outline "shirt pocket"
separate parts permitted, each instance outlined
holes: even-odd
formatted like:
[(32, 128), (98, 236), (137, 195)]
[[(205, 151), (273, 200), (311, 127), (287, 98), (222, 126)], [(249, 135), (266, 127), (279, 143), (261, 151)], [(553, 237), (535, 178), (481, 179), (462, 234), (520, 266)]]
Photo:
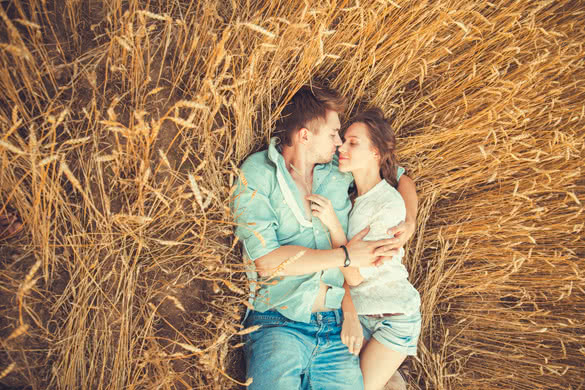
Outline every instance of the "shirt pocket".
[(341, 211), (351, 206), (349, 199), (348, 191), (347, 186), (343, 185), (339, 183), (335, 183), (335, 185), (331, 185), (321, 194), (330, 200), (334, 209), (337, 211)]
[(320, 192), (320, 194), (330, 200), (334, 210), (343, 228), (347, 233), (347, 226), (349, 214), (351, 207), (351, 203), (347, 191), (348, 190), (347, 185), (341, 183), (339, 179), (337, 183), (329, 185), (324, 191)]

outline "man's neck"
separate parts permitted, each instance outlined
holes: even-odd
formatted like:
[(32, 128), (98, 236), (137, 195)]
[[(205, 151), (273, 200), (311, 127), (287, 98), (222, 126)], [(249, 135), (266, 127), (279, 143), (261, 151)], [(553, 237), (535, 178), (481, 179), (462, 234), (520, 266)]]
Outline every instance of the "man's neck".
[(379, 183), (382, 179), (379, 173), (379, 169), (372, 168), (370, 169), (364, 169), (352, 171), (357, 190), (358, 196), (364, 195), (366, 193)]
[(284, 146), (282, 149), (282, 153), (287, 169), (291, 174), (303, 180), (307, 183), (312, 183), (313, 173), (315, 162), (307, 155), (306, 151), (298, 147), (291, 146), (293, 147)]

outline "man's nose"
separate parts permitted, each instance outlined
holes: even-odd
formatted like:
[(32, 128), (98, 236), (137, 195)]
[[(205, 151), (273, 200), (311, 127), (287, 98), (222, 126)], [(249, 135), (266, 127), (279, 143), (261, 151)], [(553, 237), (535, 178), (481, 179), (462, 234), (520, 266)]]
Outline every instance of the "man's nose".
[(339, 135), (336, 135), (335, 140), (335, 145), (338, 147), (342, 145), (343, 143)]

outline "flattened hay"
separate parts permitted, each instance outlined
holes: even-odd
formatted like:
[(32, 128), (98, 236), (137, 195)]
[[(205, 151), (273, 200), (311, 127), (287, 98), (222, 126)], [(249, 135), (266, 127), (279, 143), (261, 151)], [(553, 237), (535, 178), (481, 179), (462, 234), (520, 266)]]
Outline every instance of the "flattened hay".
[(422, 297), (423, 326), (418, 355), (410, 370), (410, 389), (585, 389), (585, 250), (584, 237), (585, 215), (585, 3), (579, 1), (285, 1), (94, 0), (90, 1), (10, 0), (0, 2), (0, 210), (16, 211), (25, 225), (22, 233), (0, 242), (0, 383), (7, 388), (56, 389), (238, 389), (244, 386), (241, 318), (245, 308), (247, 283), (229, 209), (230, 190), (244, 157), (266, 146), (284, 102), (301, 86), (315, 79), (325, 80), (348, 97), (351, 109), (341, 118), (347, 124), (352, 114), (372, 103), (394, 119), (401, 163), (416, 182), (420, 201), (417, 231), (407, 248), (406, 264)]

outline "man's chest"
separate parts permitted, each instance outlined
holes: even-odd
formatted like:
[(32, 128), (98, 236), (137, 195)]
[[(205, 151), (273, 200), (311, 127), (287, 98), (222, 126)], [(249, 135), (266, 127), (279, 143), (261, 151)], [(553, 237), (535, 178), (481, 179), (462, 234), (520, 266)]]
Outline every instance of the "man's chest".
[(325, 238), (329, 234), (317, 218), (312, 216), (310, 201), (306, 199), (306, 195), (317, 194), (329, 199), (342, 225), (346, 226), (350, 203), (347, 193), (348, 185), (345, 181), (329, 177), (324, 177), (317, 181), (313, 180), (312, 193), (310, 187), (294, 180), (287, 180), (286, 186), (279, 185), (270, 196), (271, 204), (277, 217), (278, 223), (276, 230), (278, 240), (281, 245), (295, 245), (323, 249), (327, 247)]
[(300, 198), (299, 200), (302, 205), (302, 208), (304, 212), (304, 216), (309, 222), (311, 219), (312, 212), (311, 207), (311, 202), (307, 198), (308, 195), (311, 195), (310, 189), (312, 188), (313, 182), (312, 180), (308, 181), (305, 181), (299, 178), (293, 177), (293, 181), (295, 185), (298, 192)]

